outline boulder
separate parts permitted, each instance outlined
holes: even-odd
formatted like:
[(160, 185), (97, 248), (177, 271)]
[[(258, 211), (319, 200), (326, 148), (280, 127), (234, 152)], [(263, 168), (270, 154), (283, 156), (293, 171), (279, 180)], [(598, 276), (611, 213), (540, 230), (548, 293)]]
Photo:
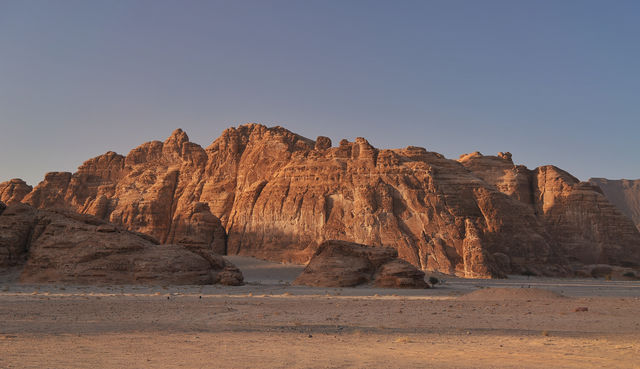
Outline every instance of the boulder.
[(406, 261), (398, 260), (396, 249), (384, 247), (373, 247), (344, 241), (330, 240), (321, 244), (300, 276), (294, 281), (294, 285), (304, 285), (320, 287), (351, 287), (371, 283), (379, 287), (402, 288), (429, 288), (424, 279), (425, 274)]
[(314, 145), (315, 150), (325, 150), (331, 148), (332, 142), (330, 138), (323, 136), (318, 136), (316, 140), (315, 147)]
[(211, 251), (205, 250), (190, 251), (179, 245), (168, 244), (160, 245), (147, 236), (131, 232), (93, 216), (79, 214), (66, 210), (37, 210), (25, 204), (9, 205), (0, 216), (0, 267), (24, 265), (19, 281), (26, 283), (120, 284), (207, 284), (218, 283), (238, 285), (242, 283), (242, 274), (233, 265)]
[(429, 288), (425, 281), (425, 273), (419, 270), (414, 266), (403, 260), (396, 258), (381, 265), (374, 276), (374, 285), (378, 287), (393, 288)]

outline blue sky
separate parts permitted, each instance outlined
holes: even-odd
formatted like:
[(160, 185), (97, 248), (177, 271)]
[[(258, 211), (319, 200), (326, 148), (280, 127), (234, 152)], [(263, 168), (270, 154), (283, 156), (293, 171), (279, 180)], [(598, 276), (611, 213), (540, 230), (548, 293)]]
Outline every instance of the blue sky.
[(640, 178), (640, 1), (631, 1), (225, 1), (60, 1), (2, 0), (0, 10), (0, 182), (18, 176), (36, 185), (47, 171), (74, 171), (84, 160), (110, 150), (124, 154), (143, 142), (167, 137), (174, 128), (182, 127), (194, 142), (206, 146), (227, 127), (252, 122), (283, 126), (310, 139), (323, 134), (337, 141), (363, 136), (379, 148), (422, 146), (451, 158), (476, 150), (488, 154), (510, 150), (516, 162), (532, 167), (553, 163), (579, 177)]

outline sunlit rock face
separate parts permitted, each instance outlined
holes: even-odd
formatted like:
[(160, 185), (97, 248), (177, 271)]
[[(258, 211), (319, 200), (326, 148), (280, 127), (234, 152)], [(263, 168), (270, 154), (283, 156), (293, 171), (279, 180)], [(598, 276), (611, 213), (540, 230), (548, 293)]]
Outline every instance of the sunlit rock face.
[(475, 278), (486, 278), (527, 271), (550, 275), (567, 275), (569, 262), (604, 261), (614, 263), (624, 260), (639, 264), (640, 233), (627, 229), (622, 218), (595, 187), (582, 184), (569, 175), (550, 166), (531, 171), (521, 166), (514, 166), (509, 153), (494, 158), (474, 154), (456, 161), (418, 147), (378, 150), (361, 137), (352, 142), (343, 139), (336, 147), (326, 136), (312, 141), (280, 127), (249, 124), (235, 128), (230, 128), (205, 149), (191, 142), (183, 131), (177, 130), (166, 140), (146, 143), (131, 151), (126, 157), (110, 152), (86, 162), (74, 173), (51, 173), (21, 201), (37, 207), (65, 207), (122, 225), (128, 229), (148, 234), (163, 243), (178, 243), (195, 248), (252, 256), (277, 261), (307, 262), (321, 243), (327, 240), (341, 240), (374, 246), (388, 246), (397, 250), (399, 257), (420, 268)]
[(522, 166), (513, 165), (510, 157), (486, 156), (476, 153), (462, 156), (459, 161), (476, 175), (494, 187), (529, 206), (557, 244), (557, 249), (568, 261), (586, 264), (604, 264), (637, 266), (640, 260), (640, 236), (631, 220), (614, 207), (603, 194), (600, 188), (592, 183), (580, 181), (568, 173), (554, 166), (545, 166), (530, 170)]
[(178, 129), (165, 142), (157, 141), (146, 143), (131, 151), (126, 157), (110, 152), (87, 161), (74, 173), (48, 173), (45, 178), (23, 201), (39, 208), (66, 207), (81, 213), (91, 214), (114, 223), (123, 225), (128, 229), (150, 235), (162, 243), (179, 243), (187, 246), (205, 248), (218, 253), (225, 253), (225, 232), (218, 218), (211, 214), (207, 203), (195, 204), (198, 200), (190, 194), (204, 170), (208, 157), (201, 147), (189, 142), (186, 134)]
[(612, 203), (624, 214), (631, 218), (636, 225), (637, 228), (640, 229), (640, 179), (634, 180), (628, 180), (624, 179), (618, 180), (611, 180), (603, 178), (590, 178), (589, 182), (599, 186), (608, 200)]
[(24, 197), (31, 192), (33, 188), (21, 179), (10, 179), (12, 180), (0, 183), (0, 200), (6, 204), (12, 204), (21, 202)]

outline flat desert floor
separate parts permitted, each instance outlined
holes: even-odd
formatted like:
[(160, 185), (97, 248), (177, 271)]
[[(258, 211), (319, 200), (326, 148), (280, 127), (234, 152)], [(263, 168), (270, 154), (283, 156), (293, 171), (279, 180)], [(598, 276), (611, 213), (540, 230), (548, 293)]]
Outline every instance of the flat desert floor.
[(640, 368), (640, 283), (627, 281), (582, 280), (512, 277), (506, 280), (470, 280), (449, 278), (432, 290), (393, 290), (362, 287), (338, 289), (298, 287), (288, 285), (301, 270), (300, 266), (275, 264), (242, 257), (229, 257), (245, 274), (246, 285), (239, 287), (207, 286), (102, 286), (23, 285), (15, 282), (16, 273), (0, 276), (0, 368), (391, 368)]

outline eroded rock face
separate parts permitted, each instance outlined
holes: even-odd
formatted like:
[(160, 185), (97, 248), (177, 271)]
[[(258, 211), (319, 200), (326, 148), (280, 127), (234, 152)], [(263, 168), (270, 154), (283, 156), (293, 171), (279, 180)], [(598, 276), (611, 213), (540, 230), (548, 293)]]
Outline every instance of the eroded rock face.
[(21, 265), (26, 261), (29, 243), (29, 239), (33, 229), (35, 213), (35, 209), (22, 204), (16, 204), (8, 207), (0, 202), (0, 268)]
[(607, 264), (638, 267), (640, 263), (640, 235), (634, 225), (609, 202), (598, 187), (590, 183), (580, 181), (566, 172), (554, 166), (545, 166), (530, 170), (522, 166), (513, 165), (510, 157), (490, 156), (475, 153), (462, 156), (459, 161), (476, 175), (502, 192), (528, 205), (550, 236), (557, 245), (556, 249), (571, 263), (588, 264)]
[[(292, 136), (269, 137), (266, 145), (259, 130), (260, 136), (250, 140), (241, 157), (238, 178), (246, 178), (245, 172), (257, 174), (255, 158), (276, 154), (281, 157), (270, 160), (271, 166), (280, 165), (247, 184), (238, 184), (233, 208), (227, 220), (228, 252), (286, 261), (306, 261), (322, 240), (337, 239), (377, 246), (391, 246), (397, 250), (401, 258), (419, 267), (469, 277), (495, 277), (519, 268), (523, 264), (536, 264), (543, 272), (556, 273), (561, 258), (554, 254), (547, 234), (529, 209), (475, 177), (459, 163), (417, 147), (393, 150), (377, 150), (361, 137), (352, 142), (342, 140), (339, 146), (319, 151)], [(496, 251), (515, 255), (509, 270), (498, 271), (492, 256)], [(273, 147), (281, 147), (280, 153)]]
[(186, 134), (181, 130), (177, 130), (164, 142), (155, 141), (146, 143), (131, 151), (126, 157), (110, 152), (87, 161), (74, 173), (48, 173), (43, 180), (23, 201), (38, 208), (68, 208), (81, 213), (94, 215), (100, 218), (125, 227), (130, 230), (150, 235), (162, 243), (178, 243), (190, 247), (205, 248), (216, 253), (225, 253), (225, 232), (219, 220), (210, 211), (207, 203), (197, 204), (197, 197), (192, 193), (203, 173), (207, 160), (207, 155), (201, 147), (189, 142)]
[(424, 281), (425, 274), (421, 271), (411, 264), (403, 260), (396, 258), (382, 265), (374, 276), (374, 285), (378, 287), (391, 288), (429, 288), (428, 284)]
[(634, 180), (628, 180), (624, 179), (620, 180), (611, 180), (603, 178), (590, 178), (589, 182), (599, 186), (608, 200), (612, 203), (625, 215), (632, 219), (638, 229), (640, 229), (640, 179)]
[(31, 192), (33, 188), (21, 179), (12, 179), (2, 183), (0, 183), (0, 200), (6, 204), (12, 204), (21, 202), (26, 195)]
[(242, 284), (242, 274), (230, 263), (209, 251), (191, 252), (181, 246), (168, 244), (160, 245), (147, 236), (131, 232), (92, 216), (79, 214), (64, 210), (37, 210), (25, 204), (9, 205), (0, 216), (0, 267), (25, 264), (20, 277), (21, 282), (36, 283), (119, 284), (209, 284), (213, 283)]
[(531, 171), (524, 166), (514, 164), (510, 153), (500, 153), (496, 156), (485, 156), (478, 152), (462, 155), (458, 161), (486, 182), (494, 186), (502, 192), (527, 204), (532, 205), (534, 201), (531, 184)]
[(173, 220), (171, 230), (166, 240), (167, 243), (179, 244), (193, 250), (211, 251), (221, 255), (226, 254), (226, 233), (219, 219), (211, 214), (208, 204), (201, 202), (196, 202), (175, 213)]
[(223, 250), (223, 227), (227, 234), (226, 252), (277, 261), (307, 262), (325, 240), (341, 240), (396, 249), (400, 258), (418, 267), (466, 277), (485, 278), (526, 271), (549, 275), (568, 275), (568, 262), (595, 259), (616, 263), (624, 257), (634, 263), (640, 263), (638, 233), (616, 228), (620, 224), (614, 212), (600, 212), (608, 203), (600, 193), (564, 177), (557, 180), (548, 169), (541, 168), (534, 171), (513, 164), (510, 153), (488, 158), (478, 153), (456, 161), (418, 147), (378, 150), (362, 138), (343, 140), (334, 148), (327, 137), (319, 137), (315, 142), (279, 127), (249, 124), (227, 130), (206, 149), (190, 142), (184, 132), (177, 130), (164, 142), (155, 141), (141, 145), (125, 156), (109, 153), (85, 162), (76, 173), (50, 173), (23, 201), (39, 208), (62, 206), (103, 219), (152, 236), (161, 243), (176, 242), (196, 249)]
[(396, 249), (384, 247), (374, 247), (343, 241), (329, 240), (320, 245), (304, 270), (294, 282), (295, 285), (304, 285), (320, 287), (351, 287), (371, 283), (379, 287), (402, 288), (429, 288), (424, 279), (425, 274), (414, 266), (405, 261), (398, 259)]

